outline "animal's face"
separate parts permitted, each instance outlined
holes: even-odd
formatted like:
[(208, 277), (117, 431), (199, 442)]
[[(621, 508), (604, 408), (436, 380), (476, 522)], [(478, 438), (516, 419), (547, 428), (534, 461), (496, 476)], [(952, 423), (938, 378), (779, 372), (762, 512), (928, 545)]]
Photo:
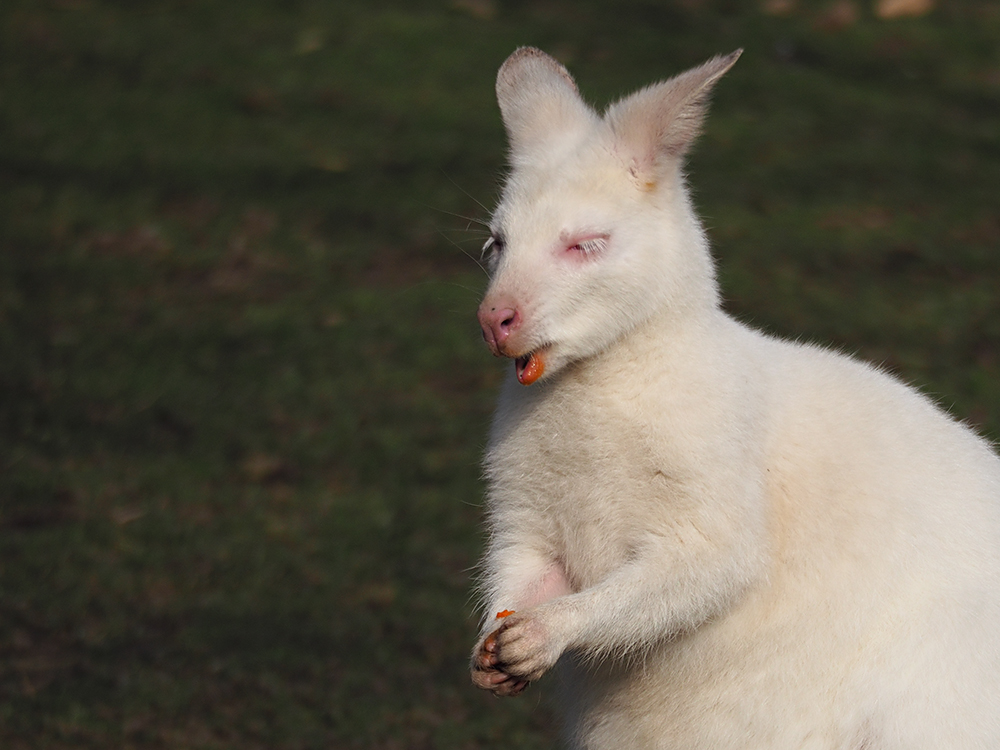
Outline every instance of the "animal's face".
[(692, 274), (683, 244), (691, 229), (679, 167), (686, 141), (678, 147), (672, 127), (691, 100), (707, 83), (678, 98), (676, 86), (641, 92), (610, 109), (601, 119), (581, 101), (570, 76), (557, 62), (535, 50), (519, 50), (505, 63), (498, 78), (498, 95), (511, 143), (513, 169), (491, 224), (492, 236), (483, 250), (491, 272), (491, 282), (478, 314), (485, 338), (494, 354), (514, 358), (517, 377), (525, 386), (556, 372), (567, 363), (600, 352), (676, 296), (678, 287)]
[(478, 313), (485, 335), (495, 354), (516, 358), (518, 378), (526, 385), (569, 362), (601, 351), (619, 336), (622, 328), (649, 311), (640, 309), (656, 296), (653, 287), (655, 273), (637, 273), (637, 269), (650, 268), (649, 248), (635, 234), (645, 199), (612, 154), (599, 142), (587, 144), (548, 169), (517, 169), (507, 185), (503, 199), (491, 222), (492, 238), (487, 244), (486, 255), (492, 277), (490, 287)]

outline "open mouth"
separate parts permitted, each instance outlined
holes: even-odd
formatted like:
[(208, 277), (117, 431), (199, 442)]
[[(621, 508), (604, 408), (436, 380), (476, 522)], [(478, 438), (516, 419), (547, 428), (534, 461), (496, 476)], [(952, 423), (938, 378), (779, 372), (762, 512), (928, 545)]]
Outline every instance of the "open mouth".
[(545, 368), (544, 349), (530, 352), (515, 359), (515, 370), (518, 381), (523, 385), (529, 385), (533, 383), (543, 375)]

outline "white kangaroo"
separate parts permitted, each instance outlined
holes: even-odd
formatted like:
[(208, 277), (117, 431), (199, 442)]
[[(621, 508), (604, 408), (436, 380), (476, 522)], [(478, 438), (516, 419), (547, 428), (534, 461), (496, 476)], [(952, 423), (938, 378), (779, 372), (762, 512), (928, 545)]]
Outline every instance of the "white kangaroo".
[(894, 750), (1000, 748), (1000, 462), (987, 443), (917, 392), (876, 368), (822, 348), (781, 341), (752, 330), (723, 313), (709, 248), (685, 189), (682, 160), (700, 129), (710, 89), (740, 56), (734, 52), (628, 96), (599, 115), (583, 102), (566, 68), (537, 49), (521, 48), (498, 71), (497, 95), (511, 150), (511, 172), (492, 221), (487, 250), (491, 281), (477, 315), (492, 353), (515, 360), (502, 392), (487, 454), (489, 541), (482, 573), (484, 624), (472, 658), (473, 682), (499, 695), (516, 695), (560, 661), (568, 743), (572, 748), (795, 749)]

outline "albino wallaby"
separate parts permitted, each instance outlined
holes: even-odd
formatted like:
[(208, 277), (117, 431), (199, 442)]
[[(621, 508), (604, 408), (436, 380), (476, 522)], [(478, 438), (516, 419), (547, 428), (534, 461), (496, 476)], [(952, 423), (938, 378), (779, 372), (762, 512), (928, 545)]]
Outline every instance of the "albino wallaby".
[(510, 144), (511, 170), (485, 246), (492, 280), (477, 315), (492, 353), (514, 359), (513, 373), (502, 392), (485, 461), (488, 480), (489, 540), (482, 567), (483, 629), (472, 658), (473, 682), (499, 695), (515, 695), (559, 662), (564, 681), (567, 742), (572, 748), (795, 749), (891, 750), (1000, 748), (1000, 462), (987, 443), (916, 392), (878, 369), (822, 348), (777, 340), (736, 322), (722, 311), (710, 251), (685, 189), (682, 160), (700, 129), (710, 89), (740, 56), (733, 52), (623, 99), (600, 116), (583, 102), (567, 69), (537, 49), (521, 48), (498, 71), (497, 96)]

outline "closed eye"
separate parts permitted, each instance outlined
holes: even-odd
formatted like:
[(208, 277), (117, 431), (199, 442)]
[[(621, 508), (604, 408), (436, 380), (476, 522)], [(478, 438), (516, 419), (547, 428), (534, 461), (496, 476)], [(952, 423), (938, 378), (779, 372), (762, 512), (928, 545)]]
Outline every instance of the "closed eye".
[(601, 253), (607, 250), (609, 239), (607, 236), (602, 235), (579, 240), (568, 247), (569, 251), (588, 257)]

